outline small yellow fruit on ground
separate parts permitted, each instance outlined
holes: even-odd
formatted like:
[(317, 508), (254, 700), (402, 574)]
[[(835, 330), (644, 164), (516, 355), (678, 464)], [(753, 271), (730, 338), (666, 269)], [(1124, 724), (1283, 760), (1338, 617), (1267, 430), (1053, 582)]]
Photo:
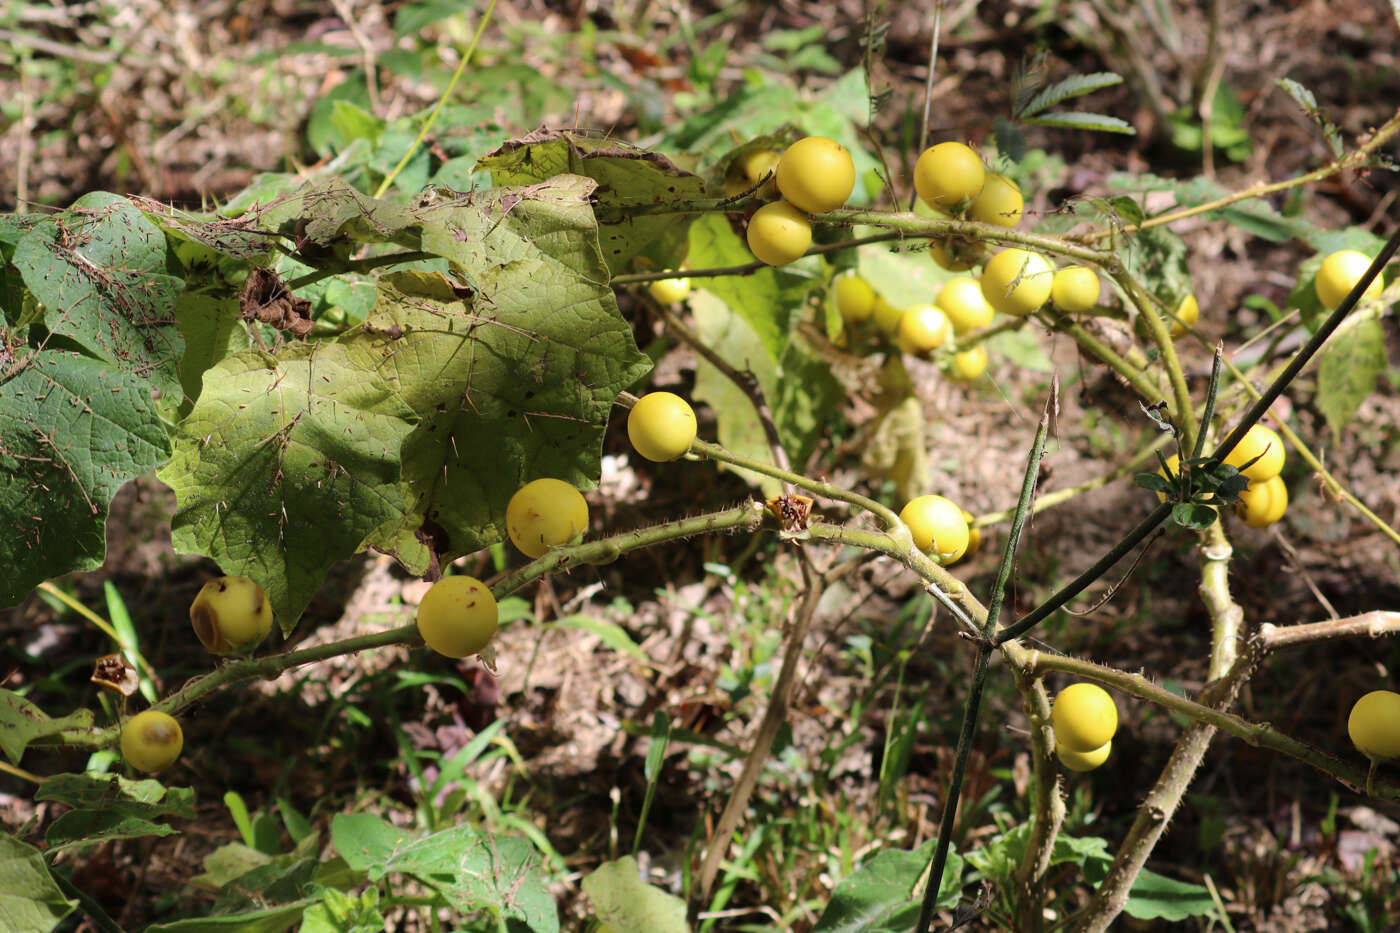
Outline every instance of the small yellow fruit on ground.
[(971, 382), (981, 377), (988, 367), (988, 352), (982, 344), (977, 344), (967, 350), (961, 351), (954, 354), (949, 372), (954, 379), (961, 382)]
[(539, 558), (551, 548), (568, 543), (586, 531), (588, 526), (588, 506), (581, 492), (570, 484), (556, 478), (541, 478), (525, 484), (509, 500), (506, 511), (506, 524), (509, 537), (516, 547), (528, 557)]
[[(1372, 260), (1360, 251), (1347, 249), (1331, 253), (1323, 261), (1317, 272), (1314, 282), (1316, 294), (1322, 305), (1329, 310), (1335, 310), (1368, 269)], [(1379, 275), (1367, 289), (1362, 298), (1370, 299), (1379, 295), (1384, 285)]]
[(676, 303), (684, 299), (690, 290), (690, 283), (688, 277), (678, 277), (652, 281), (648, 287), (651, 295), (659, 302), (666, 304)]
[(976, 151), (960, 142), (944, 142), (926, 149), (917, 160), (914, 169), (914, 183), (919, 198), (929, 205), (947, 211), (953, 211), (975, 198), (982, 190), (986, 176), (985, 166)]
[(1052, 265), (1040, 254), (1016, 248), (1010, 248), (997, 253), (986, 265), (980, 280), (981, 290), (988, 303), (997, 311), (1022, 318), (1040, 308), (1050, 296), (1054, 278)]
[(942, 310), (931, 304), (917, 304), (906, 309), (900, 319), (896, 341), (902, 351), (911, 355), (926, 356), (943, 345), (947, 338), (951, 329), (947, 317)]
[(1179, 304), (1176, 310), (1176, 319), (1170, 322), (1170, 336), (1175, 339), (1187, 334), (1189, 327), (1193, 327), (1197, 323), (1199, 316), (1199, 305), (1194, 294), (1187, 294)]
[(970, 531), (962, 510), (950, 500), (938, 495), (926, 495), (917, 497), (906, 504), (899, 514), (900, 519), (908, 526), (916, 546), (940, 564), (950, 564), (961, 558), (970, 546)]
[(120, 737), (120, 747), (123, 758), (134, 768), (145, 773), (156, 773), (168, 767), (178, 759), (183, 747), (183, 734), (179, 724), (172, 716), (157, 710), (146, 710), (130, 718), (123, 726)]
[(1069, 313), (1080, 313), (1091, 309), (1097, 304), (1101, 290), (1101, 285), (1097, 275), (1091, 268), (1080, 265), (1072, 265), (1059, 270), (1055, 274), (1052, 281), (1051, 301), (1059, 310)]
[(633, 446), (641, 456), (654, 462), (672, 461), (686, 453), (697, 434), (697, 421), (692, 407), (682, 398), (670, 392), (653, 392), (642, 396), (629, 412), (627, 424), (629, 438)]
[(896, 307), (882, 297), (877, 295), (872, 310), (872, 315), (876, 325), (882, 333), (892, 337), (897, 333), (904, 311)]
[(1112, 747), (1112, 741), (1108, 742), (1099, 748), (1086, 752), (1080, 752), (1065, 747), (1057, 741), (1055, 747), (1056, 754), (1063, 766), (1069, 770), (1077, 772), (1087, 772), (1095, 769), (1104, 763), (1110, 755)]
[(934, 262), (947, 271), (960, 272), (970, 270), (976, 263), (976, 250), (963, 238), (950, 237), (931, 241), (929, 248), (929, 253)]
[[(1251, 481), (1264, 481), (1280, 475), (1285, 463), (1285, 449), (1281, 437), (1270, 428), (1256, 423), (1250, 427), (1242, 439), (1225, 458), (1224, 462), (1235, 467)], [(1250, 460), (1256, 460), (1248, 468), (1241, 466)]]
[(1084, 753), (1093, 752), (1110, 742), (1117, 730), (1118, 714), (1113, 699), (1102, 687), (1090, 682), (1079, 682), (1064, 688), (1056, 697), (1052, 706), (1052, 722), (1057, 744), (1069, 750)]
[(934, 303), (946, 313), (955, 333), (962, 334), (986, 326), (992, 322), (995, 312), (983, 294), (978, 280), (970, 277), (961, 277), (945, 281)]
[(834, 140), (819, 136), (810, 136), (796, 142), (784, 152), (777, 166), (777, 185), (784, 198), (800, 209), (813, 214), (824, 213), (843, 206), (853, 191), (855, 180), (854, 163), (848, 151)]
[(1017, 227), (1022, 216), (1024, 201), (1020, 190), (1014, 181), (1000, 174), (988, 173), (981, 190), (973, 201), (969, 212), (971, 219), (984, 223), (1009, 228)]
[(417, 610), (416, 621), (420, 635), (433, 651), (450, 658), (463, 658), (480, 652), (489, 642), (497, 629), (499, 616), (497, 603), (491, 591), (481, 581), (471, 577), (455, 575), (439, 579), (425, 594)]
[(1235, 507), (1237, 516), (1249, 527), (1260, 528), (1266, 527), (1282, 518), (1288, 505), (1288, 492), (1281, 476), (1275, 476), (1263, 481), (1251, 481), (1246, 489), (1242, 492)]
[(205, 583), (192, 603), (189, 612), (192, 625), (197, 636), (206, 649), (215, 654), (244, 654), (252, 651), (269, 633), (273, 620), (273, 612), (262, 586), (245, 576), (224, 576)]
[(810, 246), (812, 237), (810, 220), (805, 213), (786, 201), (776, 201), (760, 207), (750, 219), (746, 237), (749, 248), (760, 261), (773, 266), (785, 265), (801, 257)]
[(850, 273), (836, 278), (832, 286), (834, 300), (838, 311), (844, 321), (851, 324), (862, 323), (870, 318), (874, 310), (876, 295), (872, 287), (858, 274)]
[(1400, 756), (1400, 694), (1386, 690), (1376, 690), (1366, 694), (1354, 704), (1348, 719), (1348, 733), (1354, 745), (1364, 754), (1374, 759), (1388, 759)]

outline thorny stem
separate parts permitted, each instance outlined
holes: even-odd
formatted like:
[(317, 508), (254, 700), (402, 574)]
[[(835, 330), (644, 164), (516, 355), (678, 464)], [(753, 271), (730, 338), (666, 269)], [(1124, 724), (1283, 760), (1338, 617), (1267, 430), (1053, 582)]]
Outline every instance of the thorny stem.
[(963, 722), (953, 770), (945, 800), (939, 833), (921, 905), (916, 933), (928, 933), (938, 901), (967, 764), (980, 715), (980, 705), (991, 655), (995, 648), (992, 636), (995, 631), (1022, 531), (1033, 500), (1049, 426), (1050, 408), (1057, 403), (1057, 385), (1052, 384), (1051, 396), (1041, 417), (1028, 459), (1017, 509), (998, 569), (981, 632), (982, 637), (975, 665), (972, 685), (965, 706)]

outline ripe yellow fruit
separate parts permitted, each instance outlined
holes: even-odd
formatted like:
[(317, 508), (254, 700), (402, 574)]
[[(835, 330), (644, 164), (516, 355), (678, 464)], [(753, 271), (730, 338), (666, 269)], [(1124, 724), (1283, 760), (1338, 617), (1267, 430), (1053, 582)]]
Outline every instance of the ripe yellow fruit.
[(876, 325), (882, 333), (892, 337), (897, 333), (903, 314), (903, 309), (897, 308), (882, 297), (877, 295), (872, 310), (872, 315)]
[(1000, 174), (987, 173), (981, 190), (973, 201), (969, 212), (971, 219), (985, 223), (1010, 228), (1016, 227), (1021, 219), (1024, 205), (1023, 197), (1019, 188), (1014, 181)]
[(642, 457), (655, 462), (674, 460), (686, 453), (696, 437), (698, 428), (694, 411), (684, 399), (670, 392), (652, 392), (640, 398), (629, 413), (627, 424), (629, 438), (633, 446)]
[(816, 214), (827, 212), (843, 206), (853, 190), (855, 181), (855, 167), (849, 152), (836, 141), (820, 136), (811, 136), (798, 141), (785, 151), (777, 166), (777, 185), (784, 198), (806, 212)]
[(1052, 706), (1052, 722), (1057, 744), (1068, 750), (1083, 753), (1093, 752), (1110, 742), (1117, 730), (1118, 714), (1113, 699), (1102, 687), (1090, 682), (1079, 682), (1064, 688), (1056, 697)]
[(1354, 704), (1348, 719), (1348, 733), (1354, 745), (1364, 754), (1373, 759), (1387, 759), (1400, 756), (1400, 694), (1386, 690), (1376, 690), (1366, 694)]
[(810, 246), (812, 237), (810, 221), (805, 213), (786, 201), (776, 201), (760, 207), (750, 219), (747, 234), (747, 244), (757, 259), (772, 266), (781, 266), (800, 258)]
[[(1252, 425), (1241, 440), (1225, 458), (1224, 462), (1237, 468), (1252, 481), (1264, 481), (1279, 475), (1284, 467), (1286, 457), (1284, 445), (1279, 435), (1270, 428), (1257, 423)], [(1257, 457), (1260, 458), (1247, 468), (1242, 468), (1243, 464)]]
[(1199, 317), (1199, 306), (1197, 300), (1193, 294), (1188, 294), (1179, 304), (1176, 310), (1176, 319), (1170, 322), (1170, 336), (1175, 339), (1187, 334), (1189, 327), (1194, 327)]
[(930, 206), (952, 212), (978, 196), (983, 187), (986, 176), (985, 166), (976, 151), (959, 142), (944, 142), (926, 149), (917, 160), (914, 170), (914, 182), (918, 197)]
[(540, 478), (524, 485), (509, 500), (506, 511), (506, 524), (509, 537), (516, 547), (528, 557), (539, 558), (551, 548), (568, 543), (586, 531), (588, 526), (588, 506), (581, 492), (569, 483), (553, 478)]
[(1052, 282), (1051, 300), (1057, 308), (1068, 313), (1080, 313), (1091, 309), (1097, 304), (1101, 290), (1100, 282), (1095, 272), (1090, 268), (1080, 265), (1072, 265), (1059, 270), (1054, 275)]
[(1288, 495), (1287, 488), (1280, 476), (1275, 476), (1263, 481), (1251, 481), (1248, 486), (1241, 494), (1235, 507), (1237, 516), (1249, 527), (1263, 528), (1281, 519), (1288, 505)]
[[(1317, 272), (1314, 283), (1317, 296), (1322, 305), (1330, 311), (1335, 309), (1361, 278), (1371, 263), (1371, 258), (1356, 250), (1347, 250), (1332, 252), (1323, 261)], [(1379, 275), (1367, 289), (1362, 298), (1369, 299), (1378, 296), (1384, 286)]]
[(743, 191), (767, 176), (768, 180), (756, 191), (756, 196), (770, 201), (779, 195), (776, 186), (775, 175), (780, 159), (780, 153), (770, 149), (755, 149), (746, 153), (736, 161), (742, 175), (747, 184), (738, 190)]
[(1052, 265), (1040, 254), (1016, 248), (1010, 248), (997, 253), (986, 265), (980, 280), (981, 290), (988, 303), (997, 311), (1019, 317), (1024, 317), (1042, 306), (1050, 296), (1054, 278)]
[(974, 517), (971, 513), (964, 509), (960, 512), (969, 528), (969, 542), (963, 557), (965, 559), (972, 557), (980, 550), (982, 539), (981, 530), (973, 525)]
[(851, 324), (862, 323), (870, 318), (874, 310), (876, 295), (872, 287), (856, 273), (839, 276), (833, 283), (832, 288), (837, 309), (844, 321)]
[(909, 501), (900, 512), (899, 517), (910, 529), (915, 545), (940, 564), (951, 564), (963, 556), (970, 544), (970, 531), (962, 510), (947, 498), (935, 495), (923, 495)]
[(975, 251), (967, 241), (961, 238), (950, 237), (944, 239), (931, 241), (929, 248), (929, 253), (934, 262), (947, 271), (956, 272), (967, 271), (975, 265), (976, 260)]
[(1065, 747), (1057, 740), (1055, 747), (1056, 754), (1063, 766), (1069, 770), (1077, 772), (1087, 772), (1095, 769), (1104, 763), (1110, 755), (1112, 747), (1112, 741), (1108, 742), (1099, 748), (1086, 752), (1080, 752)]
[(678, 277), (652, 281), (648, 287), (650, 294), (659, 302), (666, 304), (676, 303), (684, 299), (690, 290), (690, 283), (688, 277)]
[(273, 611), (261, 585), (244, 576), (224, 576), (205, 583), (192, 603), (189, 612), (192, 625), (197, 636), (206, 649), (215, 654), (245, 654), (251, 652), (269, 633), (273, 620)]
[(955, 333), (962, 334), (989, 325), (996, 313), (983, 294), (978, 280), (970, 277), (960, 277), (945, 282), (934, 303), (946, 313)]
[(120, 747), (123, 758), (134, 768), (145, 773), (156, 773), (168, 767), (178, 759), (183, 747), (183, 735), (179, 723), (168, 714), (155, 710), (146, 710), (130, 718), (123, 726), (120, 737)]
[(490, 590), (479, 580), (466, 576), (448, 576), (435, 582), (424, 596), (417, 610), (416, 622), (419, 633), (432, 650), (447, 657), (462, 658), (478, 653), (485, 647), (497, 630), (499, 613), (496, 601)]
[(896, 340), (897, 344), (903, 352), (913, 355), (925, 356), (943, 345), (947, 338), (951, 329), (947, 318), (943, 311), (933, 305), (927, 304), (917, 304), (906, 309), (900, 319)]
[(988, 365), (988, 354), (983, 344), (977, 344), (967, 350), (954, 354), (950, 370), (950, 374), (955, 380), (963, 382), (971, 382), (976, 380), (985, 372)]

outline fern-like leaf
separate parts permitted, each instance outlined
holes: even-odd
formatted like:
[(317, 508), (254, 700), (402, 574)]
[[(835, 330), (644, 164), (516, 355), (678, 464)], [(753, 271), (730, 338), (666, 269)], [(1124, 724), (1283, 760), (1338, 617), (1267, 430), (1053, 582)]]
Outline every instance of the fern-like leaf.
[(1122, 83), (1123, 77), (1110, 71), (1090, 74), (1074, 76), (1046, 87), (1022, 104), (1018, 100), (1017, 116), (1021, 118), (1031, 117), (1052, 106), (1068, 99), (1085, 95), (1095, 91)]
[(1048, 114), (1022, 120), (1024, 124), (1116, 133), (1126, 135), (1135, 135), (1136, 131), (1130, 124), (1119, 118), (1088, 112), (1067, 111)]

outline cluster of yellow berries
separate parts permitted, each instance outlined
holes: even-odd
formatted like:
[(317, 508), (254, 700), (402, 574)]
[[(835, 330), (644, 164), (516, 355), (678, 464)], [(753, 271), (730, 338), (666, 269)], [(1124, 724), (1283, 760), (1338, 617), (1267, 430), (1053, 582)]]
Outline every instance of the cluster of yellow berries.
[(849, 152), (834, 140), (819, 136), (810, 136), (797, 141), (779, 156), (771, 152), (751, 153), (741, 162), (744, 174), (754, 184), (770, 173), (781, 199), (762, 205), (749, 220), (746, 242), (756, 258), (770, 266), (786, 265), (805, 254), (813, 239), (810, 215), (826, 213), (844, 205), (854, 189), (855, 167)]
[[(994, 312), (984, 299), (976, 280), (967, 277), (950, 280), (943, 285), (932, 303), (921, 303), (900, 309), (878, 294), (866, 280), (854, 272), (837, 276), (831, 287), (836, 307), (846, 328), (859, 329), (872, 322), (876, 331), (904, 353), (927, 358), (946, 344), (950, 337), (956, 338), (991, 323)], [(955, 350), (949, 361), (948, 372), (956, 380), (970, 382), (980, 377), (987, 367), (988, 357), (985, 347), (979, 342), (964, 350)]]
[[(1248, 487), (1241, 493), (1235, 508), (1237, 516), (1249, 527), (1262, 528), (1277, 522), (1285, 514), (1289, 501), (1288, 490), (1281, 476), (1286, 457), (1282, 439), (1270, 428), (1255, 423), (1246, 433), (1239, 443), (1225, 458), (1224, 462), (1235, 467), (1248, 479)], [(1167, 469), (1174, 475), (1179, 471), (1180, 455), (1173, 455), (1167, 459)]]

